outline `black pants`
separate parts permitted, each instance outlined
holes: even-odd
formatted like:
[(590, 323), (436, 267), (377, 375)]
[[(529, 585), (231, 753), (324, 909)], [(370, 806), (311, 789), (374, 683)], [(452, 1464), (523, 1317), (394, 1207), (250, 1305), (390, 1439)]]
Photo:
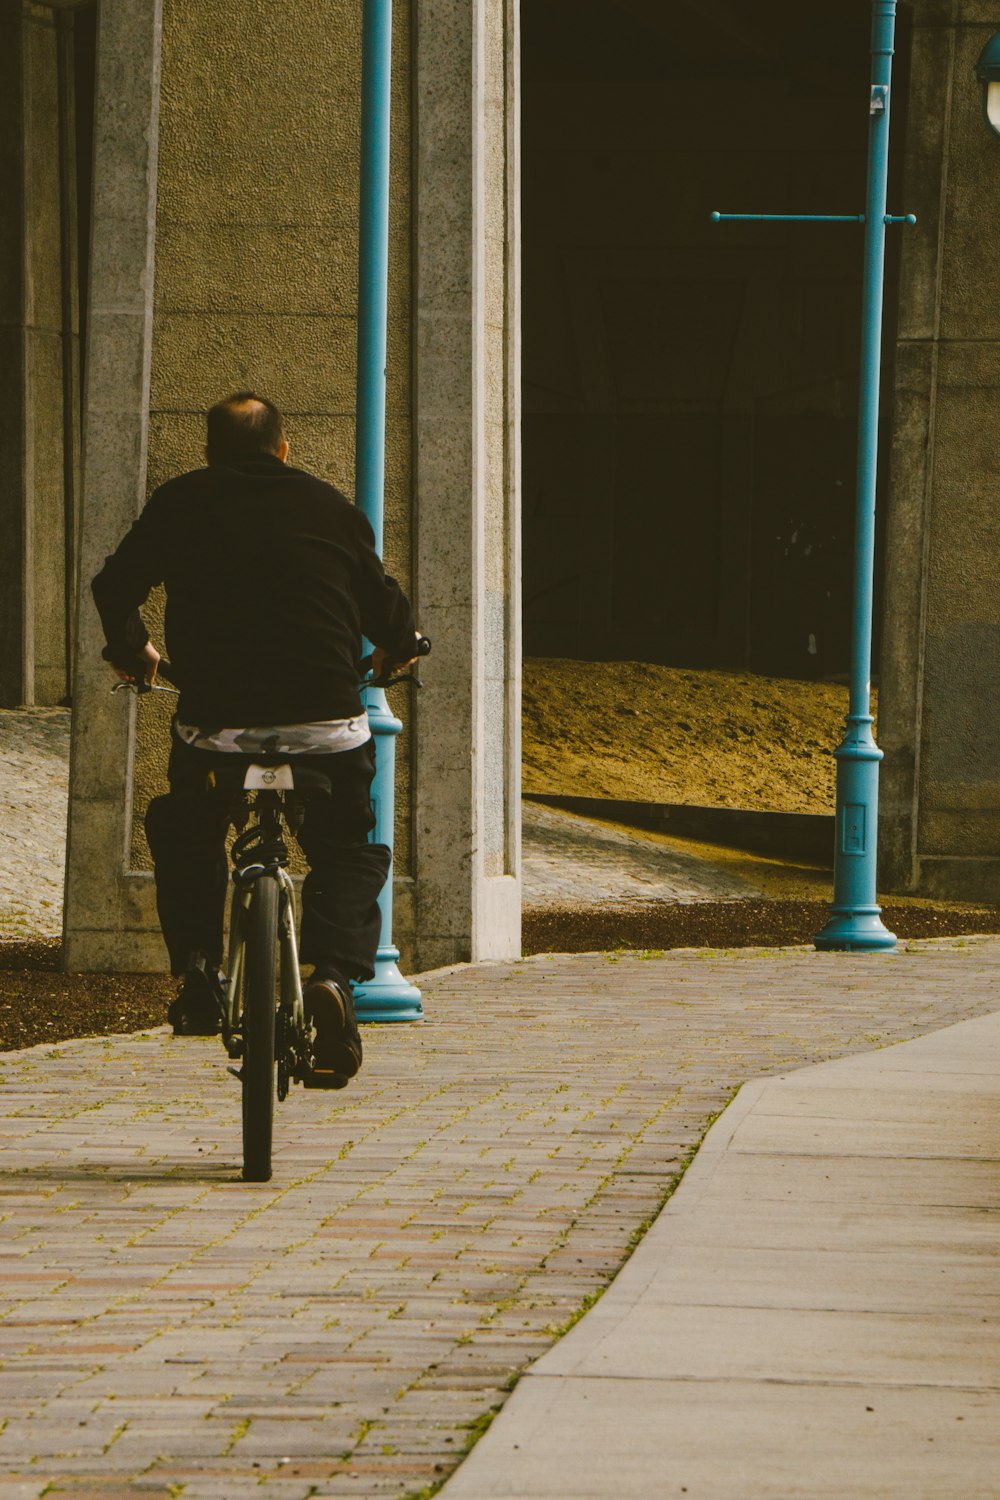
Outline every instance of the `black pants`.
[[(301, 960), (315, 965), (332, 964), (350, 979), (371, 979), (382, 925), (377, 900), (390, 870), (391, 854), (388, 846), (367, 842), (375, 823), (370, 793), (374, 772), (374, 739), (355, 749), (335, 754), (288, 757), (296, 762), (321, 772), (330, 780), (332, 795), (309, 795), (303, 825), (297, 837), (309, 866), (302, 893)], [(174, 738), (168, 767), (169, 793), (151, 800), (144, 821), (154, 864), (158, 912), (174, 975), (183, 973), (193, 952), (221, 967), (228, 872), (225, 838), (234, 799), (239, 795), (247, 765), (263, 758), (194, 748)]]

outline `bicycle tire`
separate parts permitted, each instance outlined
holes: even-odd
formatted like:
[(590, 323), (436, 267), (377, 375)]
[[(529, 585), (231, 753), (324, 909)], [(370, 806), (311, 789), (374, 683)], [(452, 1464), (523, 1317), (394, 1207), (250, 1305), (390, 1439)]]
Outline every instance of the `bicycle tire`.
[(277, 949), (278, 883), (274, 876), (263, 875), (255, 882), (252, 899), (245, 918), (247, 922), (242, 1025), (244, 1053), (241, 1073), (244, 1159), (243, 1176), (244, 1181), (263, 1182), (270, 1181), (275, 1094), (276, 953)]

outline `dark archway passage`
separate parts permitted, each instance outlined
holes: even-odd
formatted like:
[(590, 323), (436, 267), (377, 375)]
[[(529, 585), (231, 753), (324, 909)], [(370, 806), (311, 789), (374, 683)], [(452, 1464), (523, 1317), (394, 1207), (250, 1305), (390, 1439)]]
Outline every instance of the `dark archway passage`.
[[(712, 0), (522, 0), (524, 295), (524, 622), (526, 654), (642, 660), (689, 667), (728, 667), (801, 677), (844, 672), (848, 648), (862, 229), (843, 225), (710, 225), (710, 210), (851, 213), (864, 209), (870, 3), (858, 0), (807, 8), (787, 0)], [(900, 20), (894, 96), (894, 157), (903, 143), (907, 26)], [(889, 348), (899, 246), (897, 230), (888, 275)]]

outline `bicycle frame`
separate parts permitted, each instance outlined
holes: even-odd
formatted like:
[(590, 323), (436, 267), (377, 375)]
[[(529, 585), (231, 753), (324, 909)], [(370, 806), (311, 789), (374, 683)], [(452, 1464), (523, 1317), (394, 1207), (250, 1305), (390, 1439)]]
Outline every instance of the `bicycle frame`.
[(275, 871), (262, 871), (246, 884), (235, 884), (231, 904), (224, 1020), (226, 1040), (239, 1030), (239, 1000), (245, 952), (245, 943), (243, 914), (249, 911), (257, 882), (261, 879), (277, 879), (281, 893), (279, 942), (280, 1004), (290, 1016), (296, 1029), (304, 1026), (304, 1011), (296, 932), (296, 910), (294, 884), (286, 869), (280, 867)]
[[(232, 849), (234, 890), (231, 903), (226, 988), (223, 1000), (223, 1040), (230, 1057), (240, 1058), (243, 1048), (240, 1000), (245, 968), (246, 929), (256, 890), (262, 880), (276, 880), (278, 887), (279, 1014), (286, 1023), (281, 1029), (279, 1099), (286, 1095), (288, 1078), (298, 1075), (288, 1049), (292, 1038), (305, 1035), (305, 1018), (296, 933), (296, 902), (293, 882), (287, 870), (287, 853), (282, 826), (290, 817), (284, 789), (292, 783), (283, 779), (288, 767), (273, 769), (251, 767), (246, 784), (255, 794), (245, 805), (246, 816), (234, 818), (235, 825), (241, 829)], [(250, 782), (251, 773), (258, 773), (261, 780)]]

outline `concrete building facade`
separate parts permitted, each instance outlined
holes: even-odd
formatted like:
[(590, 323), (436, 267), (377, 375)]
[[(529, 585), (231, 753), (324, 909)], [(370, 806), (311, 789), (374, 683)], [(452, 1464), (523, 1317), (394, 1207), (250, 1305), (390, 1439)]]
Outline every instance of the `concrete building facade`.
[(881, 793), (881, 875), (886, 889), (950, 898), (1000, 902), (1000, 621), (1000, 312), (995, 294), (1000, 256), (990, 208), (1000, 189), (1000, 142), (985, 128), (974, 67), (983, 46), (1000, 28), (1000, 10), (983, 3), (925, 0), (915, 5), (904, 192), (907, 209), (919, 215), (918, 232), (906, 239), (900, 288), (895, 390), (889, 396), (892, 425), (892, 482), (888, 497), (879, 738), (885, 754)]
[[(90, 579), (156, 483), (201, 461), (204, 409), (227, 391), (249, 386), (268, 394), (286, 413), (294, 460), (352, 494), (361, 6), (354, 0), (253, 7), (231, 0), (209, 7), (176, 0), (101, 0), (97, 38), (92, 270), (85, 405), (85, 484), (80, 552), (81, 579)], [(516, 94), (517, 11), (508, 0), (395, 0), (385, 561), (410, 593), (436, 652), (421, 698), (400, 706), (409, 726), (398, 756), (395, 856), (396, 940), (411, 968), (519, 951), (518, 679), (519, 647)], [(142, 822), (145, 803), (162, 785), (170, 711), (151, 699), (137, 706), (110, 694), (97, 620), (85, 597), (79, 613), (65, 938), (66, 963), (73, 969), (163, 966)], [(234, 608), (266, 608), (266, 600), (233, 600)], [(160, 613), (154, 599), (147, 614), (155, 637)]]
[[(709, 209), (850, 212), (862, 205), (868, 0), (812, 10), (786, 0), (728, 5), (652, 0), (395, 0), (385, 561), (410, 590), (435, 649), (420, 697), (396, 705), (408, 724), (398, 755), (395, 934), (409, 968), (516, 952), (519, 944), (519, 692), (522, 570), (534, 653), (623, 656), (804, 675), (840, 671), (850, 538), (860, 239), (849, 231), (719, 231)], [(279, 7), (238, 0), (0, 0), (6, 129), (0, 168), (11, 206), (0, 242), (0, 333), (9, 423), (0, 504), (7, 545), (0, 582), (1, 702), (60, 702), (76, 660), (65, 958), (73, 969), (162, 966), (141, 813), (162, 782), (169, 709), (112, 696), (86, 584), (158, 482), (200, 462), (204, 408), (241, 385), (263, 390), (287, 412), (293, 459), (352, 494), (361, 0), (288, 0)], [(1000, 762), (988, 724), (1000, 693), (994, 410), (1000, 385), (1000, 333), (991, 300), (1000, 145), (984, 131), (972, 64), (1000, 18), (975, 0), (916, 0), (900, 6), (893, 178), (894, 207), (920, 219), (893, 242), (883, 423), (880, 742), (885, 749), (881, 831), (886, 888), (1000, 900)]]

